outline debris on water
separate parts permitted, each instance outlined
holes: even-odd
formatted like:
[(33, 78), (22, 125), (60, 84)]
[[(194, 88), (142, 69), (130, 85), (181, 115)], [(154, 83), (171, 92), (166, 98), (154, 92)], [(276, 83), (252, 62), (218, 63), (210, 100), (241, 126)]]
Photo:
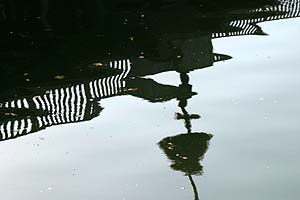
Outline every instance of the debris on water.
[(48, 186), (48, 190), (51, 191), (54, 189), (50, 186), (49, 188)]
[(98, 67), (102, 67), (104, 65), (101, 63), (94, 63), (94, 66)]
[(232, 99), (232, 103), (235, 104), (235, 105), (239, 103), (239, 98), (235, 97), (237, 98), (234, 98)]
[(264, 98), (262, 97), (261, 96), (258, 100), (262, 102), (263, 100), (264, 102)]
[(14, 117), (18, 115), (14, 113), (6, 113), (3, 115), (8, 116), (13, 116)]
[(181, 190), (185, 190), (185, 187), (181, 187)]
[(65, 76), (63, 75), (58, 75), (54, 77), (54, 79), (61, 80), (65, 78)]

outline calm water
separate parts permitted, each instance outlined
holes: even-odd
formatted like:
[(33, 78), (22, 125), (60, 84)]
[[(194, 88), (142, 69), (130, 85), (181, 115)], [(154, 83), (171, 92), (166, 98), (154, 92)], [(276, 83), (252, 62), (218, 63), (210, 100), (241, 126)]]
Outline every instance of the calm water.
[[(37, 77), (21, 72), (24, 83), (20, 80), (21, 86), (14, 86), (10, 88), (13, 92), (4, 90), (1, 101), (1, 127), (2, 141), (0, 145), (0, 183), (1, 199), (9, 200), (24, 199), (106, 199), (110, 200), (157, 199), (198, 199), (209, 200), (222, 199), (295, 200), (299, 198), (300, 173), (299, 146), (300, 82), (299, 53), (300, 18), (294, 18), (260, 23), (258, 24), (267, 35), (252, 35), (219, 37), (212, 35), (213, 31), (201, 33), (188, 33), (173, 40), (173, 45), (181, 49), (174, 59), (148, 58), (147, 50), (134, 46), (139, 54), (125, 57), (116, 56), (111, 60), (94, 60), (84, 66), (90, 70), (86, 78), (69, 81), (67, 71), (51, 75), (54, 82), (41, 84)], [(96, 70), (103, 68), (120, 68), (111, 70), (107, 76)], [(169, 55), (162, 43), (160, 50), (165, 57)], [(178, 36), (164, 36), (168, 41)], [(135, 40), (136, 36), (129, 36), (129, 40)], [(247, 29), (240, 20), (240, 27)], [(246, 14), (237, 19), (250, 17)], [(220, 54), (213, 55), (212, 51)]]

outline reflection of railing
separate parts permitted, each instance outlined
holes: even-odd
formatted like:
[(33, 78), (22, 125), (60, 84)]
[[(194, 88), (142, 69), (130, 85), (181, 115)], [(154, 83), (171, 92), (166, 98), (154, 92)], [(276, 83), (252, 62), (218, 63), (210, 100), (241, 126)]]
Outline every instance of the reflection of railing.
[(276, 20), (300, 17), (300, 1), (298, 0), (290, 1), (281, 1), (280, 5), (270, 6), (266, 6), (262, 8), (254, 9), (246, 12), (242, 19), (235, 19), (227, 21), (225, 24), (227, 27), (227, 31), (221, 32), (212, 33), (212, 38), (216, 38), (233, 36), (250, 35), (263, 35), (265, 34), (262, 30), (257, 24), (262, 22)]
[(214, 53), (213, 56), (214, 62), (224, 61), (230, 59), (231, 57), (227, 55)]
[[(230, 56), (219, 54), (213, 54), (212, 49), (211, 39), (213, 38), (238, 35), (259, 34), (263, 34), (261, 28), (255, 24), (265, 21), (300, 16), (299, 0), (296, 2), (283, 2), (277, 6), (270, 6), (254, 10), (246, 11), (242, 14), (233, 15), (225, 20), (223, 26), (227, 27), (229, 31), (219, 32), (214, 32), (213, 37), (209, 34), (200, 36), (199, 44), (204, 43), (201, 45), (188, 45), (181, 49), (179, 44), (178, 49), (182, 51), (182, 56), (175, 60), (176, 65), (172, 65), (173, 61), (168, 64), (161, 65), (157, 60), (144, 65), (147, 61), (147, 56), (142, 59), (136, 59), (131, 61), (138, 65), (131, 69), (131, 62), (128, 60), (122, 60), (110, 62), (108, 66), (121, 72), (116, 75), (89, 81), (83, 81), (79, 83), (52, 89), (42, 91), (38, 96), (28, 96), (9, 101), (0, 102), (0, 131), (0, 140), (5, 140), (14, 138), (41, 130), (54, 125), (79, 122), (89, 120), (99, 115), (101, 108), (98, 103), (98, 100), (109, 97), (129, 93), (125, 86), (131, 85), (123, 79), (127, 77), (137, 77), (169, 71), (191, 72), (192, 70), (210, 66), (215, 62), (229, 59)], [(151, 97), (153, 102), (157, 102), (161, 99), (170, 99), (176, 96), (176, 91), (171, 89), (165, 94), (166, 98), (161, 98), (160, 94), (152, 93), (153, 87), (155, 87), (150, 84), (142, 90), (137, 90), (138, 84), (133, 86), (131, 91), (135, 91), (140, 97)], [(101, 63), (96, 64), (97, 67), (102, 67)], [(202, 55), (200, 57), (194, 52), (198, 52)]]
[[(1, 109), (8, 110), (6, 114), (13, 118), (0, 124), (0, 135), (2, 140), (6, 140), (28, 134), (45, 128), (49, 126), (61, 124), (77, 122), (89, 120), (98, 115), (101, 109), (96, 100), (108, 97), (122, 93), (126, 87), (124, 79), (128, 74), (131, 68), (131, 64), (129, 60), (111, 62), (110, 65), (113, 68), (120, 69), (122, 72), (114, 76), (99, 79), (89, 82), (56, 89), (47, 90), (41, 95), (4, 102), (3, 101)], [(28, 111), (37, 113), (30, 116), (30, 117), (20, 115), (18, 114)]]

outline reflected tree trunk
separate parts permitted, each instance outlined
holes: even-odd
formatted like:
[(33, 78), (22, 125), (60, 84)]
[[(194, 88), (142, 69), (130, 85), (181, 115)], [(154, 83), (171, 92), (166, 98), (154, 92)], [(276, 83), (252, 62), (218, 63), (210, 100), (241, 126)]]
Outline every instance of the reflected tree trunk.
[(196, 185), (191, 175), (188, 175), (188, 177), (192, 186), (194, 193), (195, 198), (193, 199), (198, 200), (199, 200), (199, 197)]

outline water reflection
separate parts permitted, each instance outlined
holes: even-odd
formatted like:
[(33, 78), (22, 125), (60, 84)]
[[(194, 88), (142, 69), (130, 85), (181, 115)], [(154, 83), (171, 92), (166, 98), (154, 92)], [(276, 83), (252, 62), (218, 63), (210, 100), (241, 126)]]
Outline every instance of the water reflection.
[[(194, 192), (195, 200), (199, 200), (199, 196), (196, 185), (193, 179), (192, 175), (202, 175), (203, 171), (203, 167), (200, 163), (200, 160), (202, 160), (208, 148), (208, 143), (212, 136), (211, 134), (202, 133), (196, 132), (192, 132), (192, 128), (191, 119), (198, 119), (201, 117), (197, 114), (189, 114), (186, 108), (188, 103), (188, 99), (192, 96), (185, 95), (181, 95), (177, 97), (179, 103), (178, 105), (183, 113), (176, 113), (176, 120), (184, 120), (185, 127), (188, 132), (181, 134), (165, 138), (158, 143), (160, 148), (162, 149), (168, 158), (172, 163), (170, 167), (176, 171), (180, 171), (184, 173), (184, 175), (188, 177), (191, 184)], [(180, 74), (182, 83), (179, 87), (185, 88), (185, 90), (189, 90), (193, 87), (188, 83), (189, 79), (188, 74)]]
[[(57, 46), (52, 50), (46, 50), (46, 55), (26, 58), (27, 62), (17, 59), (13, 61), (2, 61), (0, 105), (1, 120), (0, 131), (2, 140), (14, 138), (41, 130), (54, 125), (86, 121), (98, 116), (103, 108), (99, 104), (100, 99), (121, 95), (130, 95), (146, 99), (152, 102), (162, 102), (178, 97), (183, 114), (178, 114), (178, 118), (185, 119), (186, 127), (190, 126), (188, 119), (192, 117), (197, 118), (197, 115), (188, 115), (185, 109), (186, 97), (194, 95), (188, 82), (188, 73), (194, 70), (212, 66), (214, 62), (230, 59), (231, 56), (213, 53), (212, 39), (216, 38), (243, 35), (261, 35), (265, 34), (257, 24), (264, 21), (300, 16), (299, 1), (284, 1), (261, 6), (250, 6), (244, 9), (229, 6), (222, 10), (216, 10), (206, 9), (205, 12), (195, 8), (195, 4), (177, 5), (161, 10), (147, 10), (141, 17), (134, 19), (135, 15), (127, 15), (127, 23), (114, 26), (114, 32), (109, 32), (117, 39), (113, 43), (106, 34), (101, 36), (99, 40), (94, 38), (87, 40), (86, 48), (91, 48), (94, 55), (96, 51), (110, 50), (99, 58), (94, 58), (90, 51), (84, 52), (86, 47), (76, 40), (85, 35), (74, 36), (71, 43), (67, 42)], [(141, 77), (161, 73), (167, 71), (175, 71), (180, 73), (182, 83), (179, 87), (159, 84), (153, 80)], [(177, 23), (173, 24), (178, 8), (184, 13), (191, 13), (177, 19)], [(64, 52), (60, 55), (53, 52), (58, 50)], [(117, 20), (122, 19), (123, 15), (114, 17)], [(40, 70), (41, 65), (46, 70)], [(156, 23), (159, 16), (160, 23)], [(16, 55), (13, 49), (12, 54)], [(141, 18), (144, 22), (140, 23)]]
[[(71, 123), (77, 123), (87, 121), (99, 116), (104, 108), (100, 104), (102, 99), (125, 95), (141, 98), (153, 103), (163, 102), (176, 99), (181, 112), (176, 114), (176, 119), (183, 120), (187, 132), (161, 139), (159, 146), (171, 162), (171, 169), (182, 172), (189, 178), (196, 199), (200, 199), (193, 177), (203, 173), (203, 167), (200, 163), (208, 149), (209, 142), (213, 135), (192, 131), (192, 121), (200, 118), (199, 114), (190, 114), (187, 108), (188, 100), (197, 94), (192, 91), (192, 86), (189, 82), (189, 75), (192, 71), (212, 66), (216, 62), (228, 60), (231, 56), (213, 52), (212, 40), (218, 38), (245, 35), (267, 35), (257, 23), (268, 21), (296, 17), (300, 16), (300, 3), (296, 1), (264, 1), (241, 4), (224, 5), (223, 9), (216, 9), (210, 4), (205, 4), (200, 8), (192, 4), (159, 5), (162, 9), (153, 9), (157, 4), (143, 6), (144, 10), (137, 9), (129, 13), (111, 13), (111, 25), (106, 27), (99, 33), (83, 32), (62, 38), (54, 36), (40, 38), (30, 33), (9, 33), (8, 40), (2, 41), (1, 51), (0, 106), (0, 141), (12, 139), (38, 132), (48, 127)], [(174, 71), (179, 74), (181, 82), (179, 86), (162, 84), (144, 77), (169, 71)], [(9, 17), (5, 13), (4, 1), (0, 1), (0, 9), (4, 14), (0, 15), (0, 21), (6, 21)], [(131, 10), (131, 5), (119, 5), (114, 9)], [(59, 30), (58, 26), (52, 21), (53, 31)]]
[(185, 134), (182, 134), (166, 138), (159, 142), (159, 146), (164, 152), (168, 158), (172, 163), (170, 167), (175, 171), (179, 171), (184, 173), (184, 175), (188, 177), (191, 184), (194, 192), (195, 200), (199, 200), (199, 196), (196, 185), (193, 179), (192, 175), (202, 175), (203, 171), (203, 167), (200, 163), (204, 156), (207, 151), (209, 142), (212, 136), (208, 134), (204, 133), (189, 133)]

